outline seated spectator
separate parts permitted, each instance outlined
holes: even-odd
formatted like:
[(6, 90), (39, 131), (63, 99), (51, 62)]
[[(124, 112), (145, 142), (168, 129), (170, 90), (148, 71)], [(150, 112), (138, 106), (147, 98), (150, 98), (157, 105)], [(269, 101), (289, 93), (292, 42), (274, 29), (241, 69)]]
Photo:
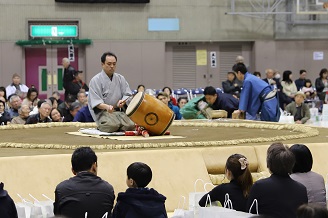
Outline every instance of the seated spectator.
[(2, 183), (0, 183), (0, 217), (3, 218), (18, 218), (17, 212), (14, 201), (13, 201), (6, 190), (4, 190), (4, 184)]
[(107, 212), (110, 218), (115, 196), (112, 185), (97, 176), (98, 167), (97, 162), (97, 157), (94, 151), (89, 147), (81, 147), (76, 149), (72, 155), (71, 161), (72, 167), (72, 171), (75, 176), (58, 184), (55, 191), (54, 213), (56, 216), (73, 217), (79, 217), (83, 218), (86, 217), (85, 213), (87, 212), (87, 217), (94, 218), (102, 218)]
[(51, 105), (47, 102), (43, 102), (40, 107), (39, 110), (40, 111), (36, 114), (31, 115), (27, 118), (26, 123), (27, 124), (45, 123), (51, 122), (51, 119), (49, 117), (51, 110)]
[(26, 85), (22, 84), (21, 83), (21, 78), (18, 74), (14, 73), (12, 77), (12, 84), (11, 84), (6, 87), (6, 92), (8, 100), (10, 95), (15, 94), (18, 96), (22, 99), (24, 99), (26, 96), (27, 91), (28, 93), (28, 87)]
[(70, 105), (69, 110), (69, 114), (68, 114), (64, 117), (63, 122), (71, 122), (73, 121), (75, 116), (77, 113), (81, 108), (81, 106), (79, 102), (74, 102)]
[(77, 98), (77, 95), (80, 91), (85, 92), (89, 91), (89, 88), (86, 83), (82, 81), (82, 75), (83, 71), (75, 71), (74, 74), (74, 80), (68, 84), (67, 89), (67, 93), (72, 95), (76, 97), (74, 98)]
[(227, 80), (223, 82), (222, 81), (222, 86), (224, 93), (234, 95), (238, 98), (239, 98), (241, 90), (242, 84), (236, 77), (235, 73), (233, 72), (228, 72), (227, 75)]
[(64, 102), (64, 101), (60, 99), (61, 97), (59, 92), (58, 91), (54, 91), (52, 94), (52, 97), (56, 98), (58, 105), (59, 105)]
[(25, 124), (27, 119), (29, 116), (30, 111), (30, 107), (27, 105), (23, 104), (18, 110), (19, 116), (15, 117), (11, 120), (11, 124)]
[[(289, 148), (281, 143), (274, 143), (267, 149), (267, 166), (272, 174), (269, 178), (262, 179), (255, 182), (252, 187), (247, 202), (247, 210), (249, 209), (255, 199), (257, 199), (258, 205), (258, 211), (260, 215), (279, 218), (296, 218), (296, 214), (297, 208), (303, 204), (308, 202), (306, 187), (290, 178), (289, 174), (291, 173), (295, 162), (295, 158), (293, 154), (289, 149)], [(251, 212), (256, 214), (256, 208), (252, 206)]]
[(181, 120), (182, 117), (179, 111), (179, 108), (171, 103), (170, 101), (169, 103), (169, 98), (168, 94), (164, 92), (160, 92), (159, 94), (158, 92), (157, 99), (158, 99), (168, 106), (174, 113), (175, 115), (175, 120)]
[(29, 88), (27, 93), (26, 98), (23, 99), (22, 104), (28, 105), (30, 108), (30, 110), (33, 110), (34, 107), (37, 107), (37, 102), (41, 99), (38, 99), (38, 90), (35, 88)]
[(89, 109), (88, 106), (85, 106), (83, 107), (79, 110), (78, 111), (74, 117), (73, 122), (94, 122), (93, 118), (92, 117)]
[(151, 169), (147, 164), (139, 162), (135, 162), (130, 165), (127, 169), (127, 178), (126, 182), (128, 189), (124, 192), (120, 192), (117, 198), (117, 202), (113, 211), (113, 218), (124, 218), (122, 217), (141, 218), (149, 217), (158, 218), (167, 218), (167, 215), (165, 207), (165, 203), (166, 197), (160, 194), (154, 189), (150, 189), (146, 187), (150, 182), (152, 178), (152, 173)]
[(58, 105), (58, 109), (63, 117), (69, 116), (70, 115), (70, 111), (69, 109), (71, 104), (76, 101), (76, 98), (72, 95), (68, 95), (65, 100), (65, 101)]
[(256, 71), (252, 74), (255, 76), (261, 79), (261, 73), (257, 71)]
[(53, 110), (55, 107), (57, 110), (58, 106), (58, 102), (56, 98), (54, 97), (49, 97), (50, 102), (51, 101), (52, 106)]
[(328, 212), (327, 208), (317, 204), (304, 204), (299, 207), (297, 211), (297, 218), (328, 218)]
[(253, 183), (253, 180), (250, 171), (248, 167), (249, 164), (247, 159), (245, 156), (238, 154), (234, 154), (229, 157), (226, 162), (225, 170), (225, 174), (226, 178), (230, 181), (230, 183), (222, 184), (217, 186), (212, 190), (208, 193), (203, 196), (199, 202), (199, 206), (205, 207), (206, 199), (209, 194), (211, 201), (219, 201), (224, 206), (226, 192), (227, 194), (228, 192), (230, 200), (233, 202), (233, 209), (246, 212), (246, 206), (247, 198), (250, 192), (251, 187)]
[(7, 104), (7, 101), (6, 88), (2, 86), (0, 88), (0, 100), (4, 101), (6, 104), (5, 110), (8, 110), (9, 108)]
[(316, 92), (312, 86), (311, 80), (309, 79), (305, 79), (304, 85), (301, 90), (306, 96), (306, 99), (314, 99), (317, 93)]
[(88, 101), (87, 96), (85, 91), (80, 91), (77, 95), (77, 100), (80, 104), (82, 108), (83, 107), (87, 105), (88, 103)]
[(186, 97), (179, 97), (178, 100), (178, 106), (180, 109), (183, 108), (184, 105), (188, 103), (188, 98)]
[(297, 88), (298, 91), (303, 90), (301, 89), (305, 86), (306, 74), (307, 74), (306, 70), (302, 69), (301, 71), (300, 69), (300, 75), (299, 79), (297, 79), (295, 80), (295, 84)]
[(326, 202), (326, 192), (324, 178), (319, 174), (311, 171), (313, 162), (312, 154), (308, 147), (302, 144), (295, 144), (289, 148), (294, 155), (296, 161), (292, 171), (293, 173), (289, 176), (296, 181), (304, 185), (307, 189), (308, 203), (314, 203), (319, 204), (322, 206), (327, 207)]
[(168, 93), (167, 94), (169, 97), (169, 103), (170, 101), (173, 105), (177, 106), (177, 101), (172, 95), (172, 89), (169, 87), (164, 87), (162, 90), (162, 92)]
[(63, 118), (60, 113), (58, 109), (56, 108), (52, 108), (50, 115), (50, 117), (53, 123), (54, 122), (62, 122), (63, 120)]
[(9, 106), (10, 108), (8, 112), (9, 112), (11, 119), (15, 117), (19, 116), (18, 109), (21, 105), (21, 100), (19, 96), (15, 94), (14, 94), (10, 96), (9, 97)]
[(326, 102), (325, 101), (326, 97), (326, 93), (328, 90), (328, 69), (325, 68), (321, 69), (321, 70), (319, 74), (319, 79), (318, 77), (315, 81), (315, 85), (318, 97), (319, 97), (319, 99), (325, 103), (328, 103)]
[(137, 90), (137, 92), (145, 92), (145, 86), (141, 84), (142, 85), (138, 85)]
[(206, 113), (203, 111), (208, 107), (212, 108), (214, 110), (223, 110), (227, 111), (228, 115), (228, 118), (231, 118), (233, 111), (238, 109), (239, 101), (234, 97), (230, 94), (222, 93), (218, 92), (214, 87), (210, 86), (209, 86), (204, 89), (204, 95), (206, 96), (202, 96), (194, 98), (187, 103), (180, 111), (184, 119), (206, 119)]
[(10, 114), (6, 111), (5, 110), (5, 102), (0, 100), (0, 125), (6, 125), (10, 123), (11, 119)]
[(281, 83), (281, 84), (283, 88), (283, 92), (292, 100), (295, 96), (296, 92), (298, 91), (294, 81), (292, 79), (292, 72), (288, 70), (283, 72), (283, 79)]
[(286, 106), (285, 110), (289, 113), (294, 116), (294, 119), (295, 123), (299, 124), (303, 124), (307, 122), (311, 117), (310, 116), (310, 111), (308, 105), (304, 103), (305, 96), (303, 92), (300, 91), (295, 94), (295, 101), (292, 102)]

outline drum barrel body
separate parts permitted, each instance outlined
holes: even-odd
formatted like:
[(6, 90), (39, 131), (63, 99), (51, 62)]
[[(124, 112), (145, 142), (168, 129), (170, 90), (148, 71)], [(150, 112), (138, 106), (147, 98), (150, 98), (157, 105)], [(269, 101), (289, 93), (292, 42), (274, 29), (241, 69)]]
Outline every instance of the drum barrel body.
[(127, 108), (126, 112), (130, 119), (138, 125), (143, 127), (153, 135), (163, 135), (171, 124), (175, 117), (174, 112), (166, 105), (162, 102), (156, 98), (147, 94), (141, 92), (136, 94)]

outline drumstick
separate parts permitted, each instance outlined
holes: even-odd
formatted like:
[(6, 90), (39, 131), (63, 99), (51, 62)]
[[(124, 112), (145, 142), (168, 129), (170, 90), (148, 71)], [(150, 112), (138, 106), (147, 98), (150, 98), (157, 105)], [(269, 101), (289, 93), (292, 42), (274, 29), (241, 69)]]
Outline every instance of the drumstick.
[(125, 104), (127, 100), (131, 98), (132, 97), (134, 97), (134, 95), (132, 95), (130, 96), (121, 102), (121, 104)]

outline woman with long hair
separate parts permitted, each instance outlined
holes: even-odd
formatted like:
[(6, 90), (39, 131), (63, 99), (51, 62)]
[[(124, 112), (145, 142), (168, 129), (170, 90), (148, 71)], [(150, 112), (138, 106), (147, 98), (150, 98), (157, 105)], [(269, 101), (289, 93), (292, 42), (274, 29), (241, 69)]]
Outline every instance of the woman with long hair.
[(34, 107), (36, 107), (39, 100), (38, 97), (38, 90), (35, 88), (29, 88), (27, 94), (26, 98), (22, 101), (22, 104), (25, 104), (29, 106), (31, 111), (32, 111)]
[(225, 201), (225, 195), (228, 194), (233, 206), (233, 209), (246, 212), (246, 205), (248, 196), (253, 183), (253, 180), (249, 168), (249, 164), (247, 159), (244, 155), (238, 154), (232, 154), (227, 160), (225, 168), (225, 174), (230, 183), (221, 184), (216, 187), (208, 193), (202, 197), (198, 204), (203, 207), (204, 207), (206, 203), (207, 195), (211, 195), (210, 196), (211, 201), (219, 201), (223, 206)]
[(282, 87), (282, 90), (285, 95), (286, 95), (289, 100), (289, 102), (287, 104), (291, 102), (294, 98), (297, 91), (298, 91), (295, 83), (292, 79), (292, 72), (288, 70), (287, 70), (283, 72), (283, 78), (281, 83)]
[[(328, 70), (326, 68), (322, 68), (319, 74), (319, 79), (318, 77), (315, 81), (315, 85), (317, 93), (318, 96), (320, 100), (325, 101), (326, 93), (328, 90), (328, 80), (327, 78), (328, 74)], [(323, 102), (326, 103), (328, 102)]]

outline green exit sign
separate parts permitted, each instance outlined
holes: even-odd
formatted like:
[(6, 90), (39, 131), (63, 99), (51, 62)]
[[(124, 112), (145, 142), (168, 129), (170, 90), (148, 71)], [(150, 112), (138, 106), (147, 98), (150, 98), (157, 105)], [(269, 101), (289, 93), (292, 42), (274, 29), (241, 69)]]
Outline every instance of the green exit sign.
[(30, 36), (33, 37), (56, 37), (60, 38), (65, 37), (77, 37), (78, 35), (78, 29), (77, 25), (30, 25)]

